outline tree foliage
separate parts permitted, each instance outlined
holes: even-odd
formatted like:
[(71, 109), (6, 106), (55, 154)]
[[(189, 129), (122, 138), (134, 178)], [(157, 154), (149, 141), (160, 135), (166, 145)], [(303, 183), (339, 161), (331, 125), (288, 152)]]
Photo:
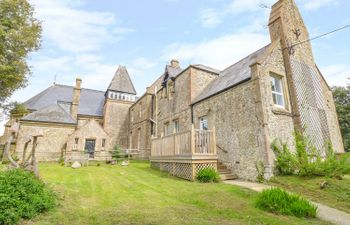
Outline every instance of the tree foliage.
[(333, 87), (332, 89), (334, 98), (340, 126), (344, 142), (345, 149), (350, 152), (350, 84), (348, 84), (347, 87)]
[(0, 105), (16, 90), (25, 86), (29, 75), (30, 75), (30, 69), (26, 61), (28, 54), (39, 49), (41, 42), (41, 23), (34, 16), (34, 9), (27, 0), (0, 0)]

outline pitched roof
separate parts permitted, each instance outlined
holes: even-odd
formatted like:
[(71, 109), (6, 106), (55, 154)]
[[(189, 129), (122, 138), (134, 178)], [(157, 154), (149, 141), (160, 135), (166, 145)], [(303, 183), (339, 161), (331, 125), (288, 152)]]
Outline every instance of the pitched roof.
[[(70, 86), (56, 84), (46, 89), (30, 99), (25, 102), (24, 103), (27, 108), (32, 111), (36, 111), (48, 106), (62, 102), (72, 102), (74, 87)], [(84, 115), (95, 116), (103, 116), (103, 107), (105, 99), (103, 91), (100, 91), (82, 88), (81, 91), (80, 101), (78, 109), (78, 114)]]
[(193, 102), (193, 104), (203, 100), (236, 85), (247, 80), (251, 78), (251, 72), (250, 65), (254, 62), (261, 56), (264, 54), (270, 45), (267, 45), (238, 62), (232, 65), (224, 70), (220, 72), (219, 76), (208, 85), (203, 91)]
[(109, 86), (108, 85), (108, 90), (116, 91), (121, 92), (132, 94), (136, 95), (136, 91), (131, 80), (129, 75), (125, 66), (119, 66)]
[(191, 66), (195, 68), (196, 68), (210, 72), (215, 74), (219, 74), (220, 72), (220, 70), (207, 66), (200, 64), (192, 64)]
[(173, 67), (170, 65), (166, 65), (164, 74), (164, 78), (162, 83), (163, 87), (169, 79), (173, 79), (183, 71), (184, 70), (180, 67)]
[(71, 116), (68, 112), (65, 111), (62, 107), (57, 104), (53, 104), (36, 111), (35, 111), (23, 117), (21, 120), (28, 121), (49, 122), (64, 123), (71, 124), (75, 124), (76, 122)]

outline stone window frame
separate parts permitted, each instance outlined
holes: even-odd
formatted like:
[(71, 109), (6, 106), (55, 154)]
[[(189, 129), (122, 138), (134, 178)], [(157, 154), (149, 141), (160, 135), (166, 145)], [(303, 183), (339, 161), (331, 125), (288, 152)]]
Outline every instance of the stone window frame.
[[(173, 119), (172, 121), (173, 127), (172, 125), (173, 129), (173, 133), (179, 133), (180, 131), (180, 122), (179, 118), (175, 118), (177, 119)], [(177, 127), (176, 125), (177, 123)]]
[[(205, 124), (201, 121), (206, 121), (206, 129), (203, 129), (204, 130), (209, 130), (209, 123), (208, 116), (206, 115), (205, 115), (198, 117), (199, 127), (199, 128), (201, 131), (203, 127), (202, 128), (202, 124)], [(205, 120), (201, 120), (204, 118), (205, 118)]]
[(106, 147), (106, 138), (102, 138), (101, 143), (101, 151), (104, 151)]
[[(286, 78), (286, 76), (274, 71), (270, 71), (269, 74), (269, 90), (271, 93), (271, 100), (273, 104), (273, 110), (276, 111), (289, 112), (290, 109), (289, 104), (289, 95), (288, 86)], [(277, 78), (281, 80), (282, 89), (282, 93), (284, 104), (284, 106), (280, 106), (280, 105), (274, 103), (273, 97), (273, 93), (271, 83), (271, 77), (273, 77)]]
[(164, 123), (164, 128), (163, 126), (164, 130), (163, 128), (164, 132), (164, 136), (167, 136), (172, 134), (170, 121), (168, 121)]
[(72, 150), (74, 151), (77, 151), (78, 149), (79, 142), (79, 138), (77, 137), (75, 138), (74, 139)]

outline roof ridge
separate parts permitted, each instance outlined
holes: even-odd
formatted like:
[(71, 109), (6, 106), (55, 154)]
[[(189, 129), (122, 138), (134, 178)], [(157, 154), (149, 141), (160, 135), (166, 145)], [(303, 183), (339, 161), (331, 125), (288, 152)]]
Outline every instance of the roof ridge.
[(255, 54), (261, 50), (265, 49), (266, 48), (272, 44), (270, 42), (269, 44), (253, 52), (240, 60), (233, 64), (229, 66), (220, 72), (220, 73), (230, 68), (235, 66), (248, 58)]
[[(99, 90), (88, 88), (80, 88), (82, 89), (92, 91), (99, 92), (103, 92), (103, 93), (106, 91)], [(55, 84), (55, 86), (67, 87), (74, 88), (75, 88), (75, 86), (69, 85), (59, 84)]]

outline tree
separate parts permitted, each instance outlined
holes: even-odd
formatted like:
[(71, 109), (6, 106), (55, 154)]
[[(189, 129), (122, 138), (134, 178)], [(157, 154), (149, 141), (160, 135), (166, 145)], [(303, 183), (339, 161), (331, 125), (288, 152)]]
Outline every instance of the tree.
[(332, 87), (333, 94), (334, 98), (340, 126), (344, 142), (345, 149), (350, 152), (350, 84), (348, 84), (347, 87)]
[(26, 61), (28, 54), (39, 49), (41, 42), (41, 22), (34, 18), (34, 9), (27, 0), (0, 0), (0, 106), (12, 95), (15, 90), (26, 86), (28, 77), (30, 74), (30, 69)]

